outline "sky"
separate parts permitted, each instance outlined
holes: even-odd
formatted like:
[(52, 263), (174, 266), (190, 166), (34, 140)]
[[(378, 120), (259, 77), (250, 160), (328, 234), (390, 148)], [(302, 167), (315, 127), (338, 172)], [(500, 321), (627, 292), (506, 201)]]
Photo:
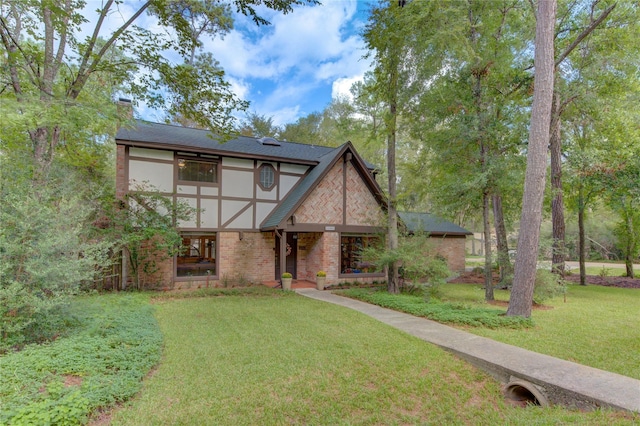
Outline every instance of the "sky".
[[(349, 94), (349, 89), (354, 82), (363, 78), (364, 74), (370, 67), (370, 61), (362, 58), (366, 52), (360, 35), (367, 20), (372, 0), (323, 0), (321, 5), (296, 7), (292, 13), (284, 14), (261, 7), (258, 13), (272, 24), (268, 26), (258, 26), (250, 19), (234, 12), (234, 29), (222, 38), (203, 38), (204, 50), (211, 53), (225, 71), (227, 80), (238, 97), (251, 102), (248, 112), (271, 118), (273, 124), (280, 126), (324, 109), (336, 97)], [(132, 14), (137, 5), (137, 0), (127, 0), (120, 4), (117, 12), (110, 15), (108, 26), (114, 29)], [(162, 112), (150, 110), (145, 105), (136, 102), (136, 114), (142, 118), (153, 121), (162, 121)], [(102, 4), (102, 0), (87, 0), (86, 15), (89, 21), (83, 30), (88, 36), (95, 24), (89, 15)], [(158, 25), (154, 19), (144, 16), (136, 24), (152, 30)], [(171, 52), (167, 52), (168, 58), (173, 60)]]
[(211, 51), (223, 68), (237, 95), (251, 102), (250, 111), (273, 119), (273, 124), (278, 125), (295, 122), (299, 118), (324, 109), (337, 95), (347, 95), (352, 83), (361, 79), (370, 66), (370, 61), (362, 58), (366, 52), (360, 34), (366, 22), (370, 2), (363, 0), (323, 0), (322, 5), (298, 7), (294, 12), (286, 15), (271, 12), (265, 14), (272, 25), (259, 27), (243, 16), (236, 16), (235, 30), (223, 38), (205, 42), (205, 50)]

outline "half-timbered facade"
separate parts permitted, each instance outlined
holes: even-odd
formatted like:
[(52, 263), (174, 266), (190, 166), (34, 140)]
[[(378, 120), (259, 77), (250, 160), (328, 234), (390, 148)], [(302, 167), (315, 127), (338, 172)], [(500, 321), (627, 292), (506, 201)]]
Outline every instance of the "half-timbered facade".
[(183, 239), (184, 253), (164, 263), (152, 279), (157, 285), (181, 287), (239, 279), (254, 282), (277, 280), (285, 270), (293, 274), (294, 278), (314, 281), (318, 270), (326, 271), (328, 284), (344, 281), (370, 281), (384, 279), (383, 275), (374, 271), (359, 260), (358, 251), (378, 238), (386, 205), (380, 189), (375, 180), (373, 168), (360, 158), (353, 146), (348, 142), (336, 148), (294, 143), (267, 138), (239, 137), (220, 144), (208, 131), (141, 121), (137, 121), (135, 128), (119, 130), (116, 137), (117, 153), (117, 195), (121, 197), (128, 191), (134, 191), (142, 185), (149, 185), (177, 201), (182, 201), (197, 209), (197, 213), (190, 221), (178, 223)]

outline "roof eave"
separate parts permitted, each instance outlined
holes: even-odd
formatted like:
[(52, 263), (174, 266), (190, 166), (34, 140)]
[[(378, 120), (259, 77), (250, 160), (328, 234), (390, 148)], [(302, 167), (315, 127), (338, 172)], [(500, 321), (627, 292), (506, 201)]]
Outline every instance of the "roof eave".
[(316, 161), (278, 156), (270, 156), (245, 153), (241, 153), (223, 150), (210, 149), (198, 147), (190, 147), (182, 145), (178, 145), (153, 142), (134, 141), (122, 139), (116, 139), (116, 144), (134, 147), (138, 147), (156, 149), (160, 148), (174, 151), (200, 153), (237, 158), (256, 159), (261, 160), (282, 162), (313, 166), (319, 163)]

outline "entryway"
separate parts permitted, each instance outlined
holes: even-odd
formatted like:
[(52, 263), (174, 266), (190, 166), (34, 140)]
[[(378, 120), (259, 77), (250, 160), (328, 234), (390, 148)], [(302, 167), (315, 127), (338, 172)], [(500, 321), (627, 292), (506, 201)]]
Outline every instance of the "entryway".
[[(297, 243), (298, 239), (298, 234), (289, 232), (286, 235), (287, 246), (286, 249), (286, 272), (290, 272), (295, 280), (297, 277), (297, 255), (298, 247)], [(279, 280), (281, 276), (280, 267), (280, 238), (276, 237), (275, 242), (275, 279)]]

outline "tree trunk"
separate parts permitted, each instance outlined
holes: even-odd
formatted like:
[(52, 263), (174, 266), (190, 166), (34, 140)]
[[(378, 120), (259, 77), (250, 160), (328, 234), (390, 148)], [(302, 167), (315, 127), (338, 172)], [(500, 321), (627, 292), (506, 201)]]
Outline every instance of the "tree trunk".
[(542, 219), (542, 208), (546, 174), (548, 145), (554, 83), (554, 33), (556, 4), (556, 0), (538, 0), (534, 63), (535, 69), (533, 102), (527, 158), (522, 211), (514, 274), (514, 281), (507, 313), (508, 316), (517, 316), (530, 317), (533, 300), (539, 245), (540, 226)]
[(485, 272), (484, 270), (485, 278), (484, 282), (485, 290), (485, 301), (493, 301), (494, 299), (492, 273), (491, 235), (489, 212), (489, 196), (488, 191), (485, 190), (483, 194), (483, 221), (484, 239), (485, 261)]
[(34, 160), (36, 168), (34, 172), (33, 181), (36, 184), (45, 182), (54, 158), (55, 151), (60, 139), (60, 131), (57, 126), (52, 128), (44, 127), (40, 127), (35, 130), (29, 132), (33, 147)]
[(554, 97), (550, 133), (550, 150), (552, 202), (552, 236), (553, 240), (552, 251), (552, 272), (564, 277), (565, 269), (566, 252), (565, 247), (566, 242), (562, 179), (561, 137), (560, 102), (559, 94), (555, 92)]
[(494, 222), (494, 226), (496, 234), (497, 248), (497, 258), (500, 274), (500, 283), (502, 287), (506, 287), (512, 284), (511, 283), (513, 272), (513, 267), (510, 260), (507, 235), (503, 212), (502, 199), (501, 195), (495, 193), (492, 197), (492, 201)]
[(636, 246), (637, 242), (634, 230), (633, 221), (633, 206), (630, 205), (628, 209), (626, 209), (625, 215), (625, 219), (627, 237), (627, 241), (625, 253), (625, 258), (626, 276), (630, 278), (634, 278), (633, 261), (634, 263), (634, 254), (636, 251)]
[(585, 203), (583, 189), (581, 185), (579, 189), (578, 202), (578, 215), (579, 237), (579, 259), (580, 281), (580, 285), (586, 286), (586, 267), (585, 262), (586, 244), (585, 227), (584, 223)]
[[(396, 151), (397, 95), (397, 62), (395, 60), (390, 78), (390, 93), (389, 112), (390, 116), (387, 122), (387, 150), (388, 184), (389, 197), (388, 208), (388, 244), (390, 251), (394, 251), (398, 249), (398, 238), (397, 215), (396, 198), (397, 194), (396, 185), (396, 165), (395, 157)], [(398, 261), (391, 263), (388, 272), (388, 292), (394, 294), (399, 293), (398, 274)]]

